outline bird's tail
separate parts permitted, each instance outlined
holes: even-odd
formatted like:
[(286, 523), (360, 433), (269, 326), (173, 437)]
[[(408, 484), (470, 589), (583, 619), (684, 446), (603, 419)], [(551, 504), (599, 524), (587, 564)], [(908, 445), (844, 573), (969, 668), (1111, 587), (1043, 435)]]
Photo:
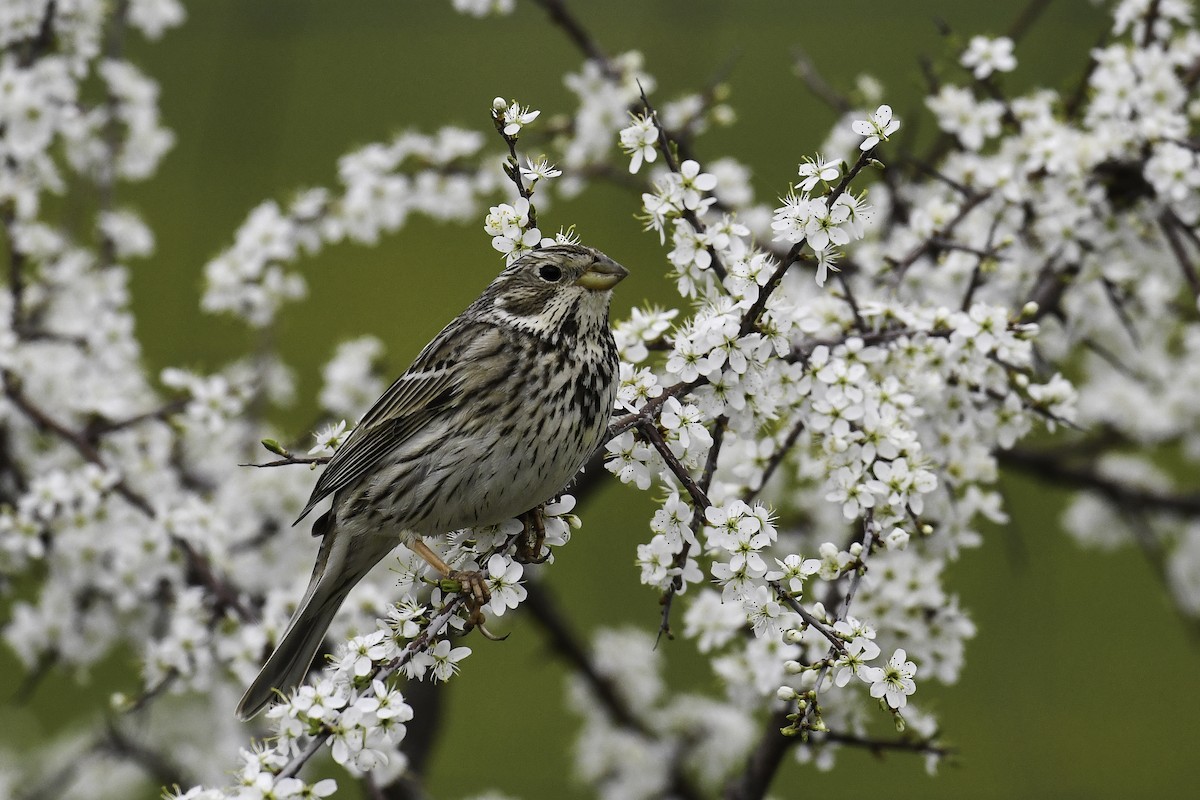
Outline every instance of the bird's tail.
[(276, 691), (287, 693), (303, 681), (334, 617), (351, 589), (373, 567), (374, 561), (365, 565), (347, 563), (348, 537), (331, 531), (324, 537), (308, 588), (279, 643), (243, 696), (236, 710), (238, 717), (244, 720), (254, 717), (276, 697)]

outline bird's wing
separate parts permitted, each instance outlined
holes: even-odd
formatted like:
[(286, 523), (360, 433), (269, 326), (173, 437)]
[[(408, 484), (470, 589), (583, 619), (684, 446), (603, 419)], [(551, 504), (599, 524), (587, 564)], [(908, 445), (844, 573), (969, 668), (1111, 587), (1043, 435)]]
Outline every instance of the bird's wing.
[(452, 323), (428, 344), (407, 371), (386, 390), (335, 454), (318, 480), (307, 505), (296, 521), (300, 521), (325, 497), (353, 483), (369, 472), (383, 456), (419, 430), (436, 415), (459, 404), (474, 382), (468, 369), (482, 351), (496, 351), (500, 334), (493, 326)]

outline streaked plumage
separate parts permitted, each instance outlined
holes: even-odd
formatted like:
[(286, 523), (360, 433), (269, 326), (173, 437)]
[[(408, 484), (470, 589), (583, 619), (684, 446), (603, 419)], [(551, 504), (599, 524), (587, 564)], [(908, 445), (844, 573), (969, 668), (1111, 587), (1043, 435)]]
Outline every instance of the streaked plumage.
[(523, 513), (558, 494), (603, 439), (616, 393), (618, 357), (607, 319), (612, 287), (628, 273), (601, 252), (577, 245), (561, 245), (530, 253), (504, 270), (475, 302), (427, 345), (404, 374), (375, 403), (321, 474), (300, 520), (327, 496), (333, 495), (332, 508), (314, 523), (313, 533), (324, 537), (309, 587), (278, 646), (237, 707), (241, 718), (253, 716), (271, 700), (273, 687), (287, 692), (303, 679), (331, 621), (350, 589), (399, 543), (467, 527), (492, 525)]

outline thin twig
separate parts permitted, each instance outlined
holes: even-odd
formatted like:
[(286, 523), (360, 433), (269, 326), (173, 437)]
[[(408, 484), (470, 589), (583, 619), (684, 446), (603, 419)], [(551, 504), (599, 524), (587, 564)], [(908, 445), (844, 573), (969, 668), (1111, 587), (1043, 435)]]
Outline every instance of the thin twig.
[(646, 440), (650, 443), (663, 459), (671, 473), (680, 481), (691, 498), (694, 507), (697, 513), (702, 516), (705, 510), (712, 505), (706, 493), (674, 454), (655, 424), (651, 420), (643, 419), (640, 423), (638, 429)]
[(805, 421), (802, 417), (792, 427), (784, 441), (774, 452), (764, 468), (762, 477), (758, 484), (757, 488), (747, 490), (744, 494), (742, 499), (746, 502), (750, 502), (764, 489), (771, 478), (790, 452), (805, 429)]
[[(802, 239), (793, 244), (788, 253), (762, 288), (757, 298), (743, 316), (739, 335), (745, 335), (751, 332), (757, 325), (759, 317), (765, 309), (768, 301), (781, 282), (788, 269), (799, 260), (806, 239)], [(827, 198), (828, 207), (832, 208), (837, 199), (846, 191), (850, 183), (872, 159), (875, 148), (861, 152), (858, 159)]]
[[(427, 624), (424, 630), (415, 638), (408, 643), (400, 655), (383, 667), (377, 670), (373, 676), (372, 687), (375, 679), (385, 681), (406, 664), (446, 627), (464, 599), (462, 595), (456, 595), (448, 600), (442, 608)], [(323, 729), (317, 735), (313, 736), (306, 744), (277, 774), (277, 778), (293, 777), (333, 736), (333, 731)], [(373, 692), (373, 688), (367, 688), (363, 693), (368, 696)]]
[(790, 592), (786, 591), (778, 581), (769, 581), (768, 584), (784, 604), (801, 617), (805, 624), (815, 630), (828, 640), (833, 648), (840, 652), (845, 652), (845, 644), (843, 640), (820, 620), (805, 609), (794, 597)]
[[(658, 133), (658, 149), (663, 154), (665, 163), (672, 172), (680, 173), (680, 165), (674, 154), (673, 141), (665, 127), (660, 123), (657, 112), (649, 100), (644, 90), (639, 83), (641, 98), (647, 114), (652, 121)], [(705, 246), (711, 258), (710, 267), (719, 280), (723, 281), (727, 275), (727, 271), (715, 247), (710, 244)], [(684, 208), (682, 213), (684, 218), (701, 237), (706, 233), (707, 228), (693, 209)]]
[(916, 246), (902, 258), (898, 260), (887, 259), (891, 262), (896, 284), (900, 283), (908, 269), (912, 264), (935, 248), (934, 240), (947, 238), (963, 221), (969, 213), (991, 196), (991, 192), (987, 191), (973, 194), (967, 197), (956, 215), (932, 236), (926, 239)]
[(890, 751), (910, 752), (947, 758), (957, 754), (957, 749), (938, 744), (935, 737), (918, 739), (902, 739), (886, 740), (833, 731), (826, 731), (813, 734), (812, 745), (827, 742), (869, 751), (875, 755), (880, 756)]

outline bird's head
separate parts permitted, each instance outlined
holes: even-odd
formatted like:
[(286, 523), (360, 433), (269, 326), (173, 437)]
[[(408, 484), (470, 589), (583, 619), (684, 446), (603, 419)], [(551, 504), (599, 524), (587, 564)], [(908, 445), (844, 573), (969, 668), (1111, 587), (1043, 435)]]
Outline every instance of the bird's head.
[(564, 244), (539, 249), (524, 256), (506, 268), (492, 283), (479, 301), (478, 310), (482, 316), (507, 323), (541, 336), (568, 334), (583, 327), (607, 326), (611, 289), (629, 274), (626, 269), (598, 250), (575, 244)]

